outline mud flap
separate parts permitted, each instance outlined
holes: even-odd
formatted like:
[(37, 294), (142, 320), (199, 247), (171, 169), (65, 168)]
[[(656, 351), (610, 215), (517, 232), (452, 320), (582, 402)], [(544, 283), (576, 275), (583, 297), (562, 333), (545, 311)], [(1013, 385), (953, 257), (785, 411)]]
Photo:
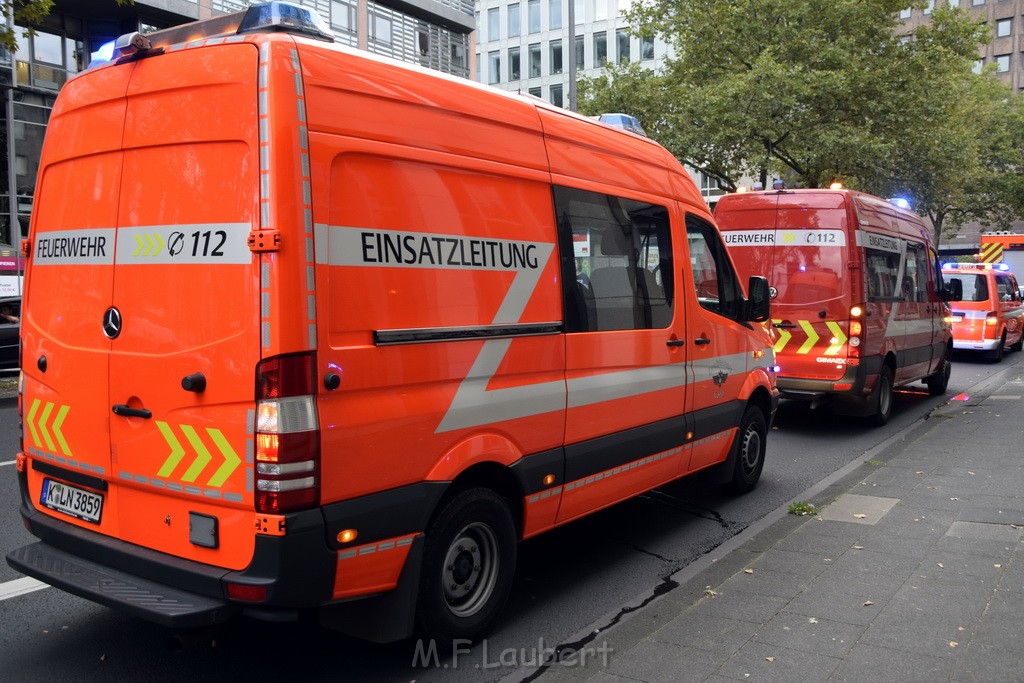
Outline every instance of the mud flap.
[(424, 541), (424, 534), (418, 534), (413, 541), (394, 590), (367, 598), (360, 598), (321, 607), (319, 616), (321, 625), (341, 633), (377, 643), (389, 643), (410, 637), (414, 632)]

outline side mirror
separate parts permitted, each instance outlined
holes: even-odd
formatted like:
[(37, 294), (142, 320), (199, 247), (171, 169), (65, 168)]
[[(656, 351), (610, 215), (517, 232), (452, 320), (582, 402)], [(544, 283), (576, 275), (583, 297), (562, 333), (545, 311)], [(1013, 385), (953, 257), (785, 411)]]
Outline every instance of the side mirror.
[(940, 292), (940, 296), (943, 301), (952, 302), (962, 301), (963, 297), (962, 282), (959, 278), (952, 278), (945, 282)]
[(770, 318), (770, 301), (769, 284), (767, 278), (760, 276), (753, 276), (749, 278), (748, 287), (748, 298), (746, 304), (746, 314), (745, 319), (754, 322), (767, 322)]

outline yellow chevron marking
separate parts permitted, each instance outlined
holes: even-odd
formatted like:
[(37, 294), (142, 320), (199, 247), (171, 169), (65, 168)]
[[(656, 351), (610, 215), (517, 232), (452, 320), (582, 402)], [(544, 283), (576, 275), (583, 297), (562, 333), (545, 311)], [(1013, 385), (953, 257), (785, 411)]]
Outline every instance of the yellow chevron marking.
[(180, 462), (184, 455), (184, 450), (166, 422), (157, 421), (156, 424), (160, 432), (171, 449), (170, 453), (162, 465), (157, 474), (161, 477), (169, 477), (175, 468)]
[[(780, 353), (792, 337), (792, 335), (788, 330), (776, 328), (780, 336), (773, 347), (774, 353)], [(780, 319), (772, 319), (773, 324), (778, 324), (783, 321)]]
[(826, 325), (833, 335), (830, 346), (824, 353), (824, 355), (837, 355), (847, 340), (847, 336), (843, 332), (837, 323), (833, 321), (828, 321)]
[(241, 462), (239, 458), (223, 435), (219, 429), (208, 428), (207, 432), (216, 445), (224, 458), (224, 462), (209, 480), (208, 485), (215, 487), (220, 487), (237, 467)]
[(34, 399), (28, 414), (27, 424), (34, 443), (36, 447), (41, 447), (42, 445), (39, 439), (39, 436), (34, 424), (36, 413), (41, 402), (40, 399)]
[(807, 354), (813, 346), (821, 338), (813, 329), (808, 321), (802, 320), (797, 320), (798, 323), (808, 337), (804, 343), (797, 351), (798, 354)]
[(159, 254), (164, 247), (164, 243), (160, 234), (158, 233), (153, 233), (154, 243), (154, 248), (151, 255), (155, 256)]
[(188, 425), (180, 425), (180, 428), (197, 454), (197, 458), (191, 464), (182, 477), (182, 480), (186, 482), (194, 482), (198, 476), (210, 461), (212, 457), (208, 450), (199, 437), (194, 428)]
[(52, 402), (47, 402), (39, 421), (39, 428), (49, 451), (55, 451), (55, 446), (46, 427), (46, 424), (53, 409), (54, 405)]
[(136, 233), (135, 238), (137, 243), (137, 247), (133, 253), (133, 256), (137, 256), (141, 254), (146, 246), (145, 242), (141, 233)]
[(796, 233), (788, 231), (783, 233), (781, 243), (786, 244), (792, 243), (796, 241)]
[(52, 426), (52, 429), (57, 440), (61, 447), (62, 452), (67, 456), (71, 457), (72, 454), (66, 441), (62, 433), (61, 428), (66, 417), (70, 409), (70, 406), (62, 405)]

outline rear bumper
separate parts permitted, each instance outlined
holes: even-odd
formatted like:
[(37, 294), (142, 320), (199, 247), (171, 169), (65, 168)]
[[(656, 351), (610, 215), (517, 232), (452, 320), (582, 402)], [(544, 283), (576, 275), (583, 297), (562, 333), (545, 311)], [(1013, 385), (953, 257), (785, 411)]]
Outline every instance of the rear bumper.
[[(21, 512), (26, 528), (41, 540), (8, 553), (7, 563), (20, 572), (84, 598), (170, 628), (185, 629), (215, 625), (240, 614), (268, 620), (296, 619), (300, 611), (312, 608), (336, 608), (346, 604), (345, 614), (353, 611), (355, 602), (379, 602), (388, 593), (361, 598), (348, 603), (331, 603), (338, 553), (327, 546), (322, 510), (316, 509), (287, 515), (287, 534), (283, 536), (257, 535), (252, 562), (243, 570), (233, 571), (172, 556), (86, 530), (36, 511), (28, 495), (26, 474), (20, 472)], [(406, 636), (411, 629), (416, 586), (401, 586), (404, 601), (385, 601), (393, 610), (359, 610), (379, 618), (381, 625), (368, 622), (349, 624), (351, 632), (357, 633), (359, 627), (371, 626), (370, 639), (395, 640)], [(228, 600), (227, 594), (228, 582), (266, 588), (268, 598), (257, 603)], [(422, 538), (412, 544), (407, 563), (418, 568), (422, 546)]]
[[(856, 366), (847, 366), (842, 377), (834, 380), (825, 380), (786, 376), (777, 376), (777, 385), (782, 397), (801, 400), (812, 400), (830, 396), (849, 396), (860, 397), (870, 394), (881, 365), (881, 358), (864, 359)], [(851, 385), (849, 389), (835, 390), (835, 384)]]
[(958, 350), (977, 351), (991, 351), (996, 350), (1001, 341), (1000, 339), (966, 340), (962, 339), (958, 339), (954, 337), (953, 344), (954, 349)]

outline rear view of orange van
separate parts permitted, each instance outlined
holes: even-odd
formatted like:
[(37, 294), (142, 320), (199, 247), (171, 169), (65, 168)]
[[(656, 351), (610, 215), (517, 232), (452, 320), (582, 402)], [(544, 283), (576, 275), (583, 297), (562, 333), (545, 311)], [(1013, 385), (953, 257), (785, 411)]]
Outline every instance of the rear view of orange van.
[(779, 365), (778, 386), (784, 397), (817, 403), (829, 401), (838, 412), (867, 416), (878, 425), (887, 422), (893, 408), (893, 388), (922, 380), (933, 394), (943, 394), (948, 382), (953, 341), (936, 258), (928, 230), (918, 215), (874, 196), (848, 190), (811, 189), (737, 193), (720, 198), (714, 213), (740, 274), (768, 276), (773, 300), (773, 323), (779, 335), (774, 347)]
[(762, 325), (771, 315), (766, 279), (740, 280), (700, 193), (674, 157), (652, 141), (540, 102), (335, 45), (314, 10), (271, 2), (193, 25), (119, 39), (113, 60), (69, 80), (56, 102), (44, 146), (30, 236), (22, 333), (22, 452), (17, 456), (23, 520), (39, 541), (8, 554), (12, 567), (76, 594), (176, 629), (219, 623), (238, 613), (279, 621), (314, 612), (325, 625), (380, 642), (404, 638), (417, 627), (439, 639), (477, 637), (498, 618), (514, 576), (518, 542), (698, 470), (745, 493), (757, 484), (778, 399), (772, 343)]
[(957, 302), (952, 313), (954, 349), (981, 352), (989, 359), (998, 362), (1002, 360), (1005, 350), (1020, 351), (1024, 346), (1024, 306), (1016, 279), (1005, 264), (971, 263), (944, 263), (942, 269), (942, 276), (948, 282), (956, 281), (962, 289), (962, 300)]

